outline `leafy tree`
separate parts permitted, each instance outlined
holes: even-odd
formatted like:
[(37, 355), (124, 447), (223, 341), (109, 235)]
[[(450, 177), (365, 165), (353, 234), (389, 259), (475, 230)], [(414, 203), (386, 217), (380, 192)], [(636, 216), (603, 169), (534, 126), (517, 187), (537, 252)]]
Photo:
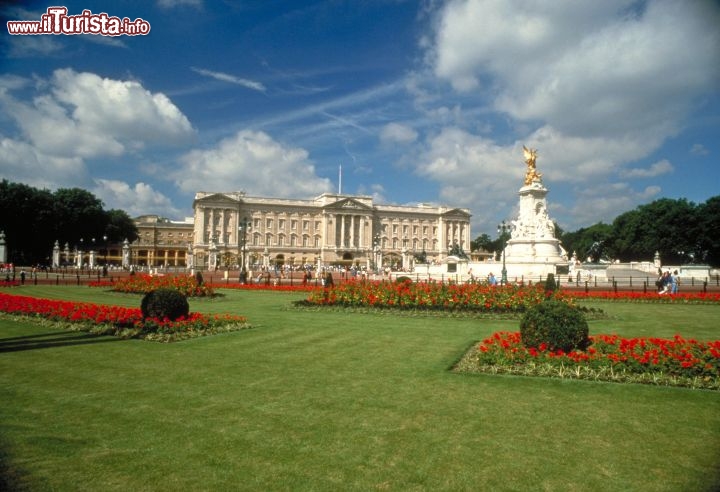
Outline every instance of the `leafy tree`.
[(109, 242), (120, 243), (126, 239), (131, 243), (138, 239), (138, 231), (137, 227), (132, 219), (125, 211), (117, 209), (112, 209), (107, 212), (109, 221), (108, 222), (105, 231)]
[(6, 244), (8, 252), (8, 261), (16, 263), (24, 263), (28, 264), (40, 261), (49, 255), (49, 250), (44, 242), (43, 232), (52, 227), (53, 218), (52, 211), (52, 196), (48, 190), (38, 190), (24, 184), (9, 182), (3, 179), (0, 183), (0, 229), (6, 233)]
[(100, 240), (105, 233), (105, 228), (109, 220), (107, 213), (103, 209), (103, 203), (91, 193), (78, 187), (69, 189), (59, 189), (53, 194), (55, 206), (56, 226), (55, 235), (62, 243), (67, 242), (72, 245), (78, 244), (82, 239), (85, 244), (89, 244), (93, 239)]
[(708, 263), (714, 266), (720, 265), (720, 196), (716, 196), (709, 199), (698, 207), (697, 217), (698, 221), (696, 229), (695, 242), (695, 246), (690, 253), (692, 256), (690, 261)]
[(59, 189), (53, 193), (47, 190), (40, 190), (21, 183), (13, 183), (3, 179), (0, 183), (0, 229), (5, 231), (9, 262), (28, 265), (37, 263), (50, 264), (52, 247), (56, 239), (62, 246), (66, 243), (74, 247), (83, 239), (87, 249), (95, 238), (96, 247), (101, 247), (105, 235), (110, 242), (119, 242), (126, 238), (130, 241), (137, 239), (137, 228), (128, 215), (120, 210), (104, 211), (102, 202), (90, 192), (78, 188), (66, 189)]
[(623, 261), (633, 261), (653, 258), (655, 251), (659, 252), (664, 263), (681, 263), (687, 261), (694, 252), (697, 232), (697, 213), (695, 205), (685, 199), (670, 199), (664, 198), (639, 207), (635, 210), (619, 215), (613, 223), (612, 240), (611, 248), (616, 257)]
[(490, 238), (489, 234), (482, 234), (475, 239), (471, 241), (471, 251), (485, 250), (489, 252), (498, 251), (500, 242), (499, 239), (494, 240)]
[(581, 228), (574, 232), (562, 233), (559, 237), (563, 246), (568, 252), (569, 256), (576, 252), (578, 259), (584, 261), (588, 258), (593, 262), (597, 262), (604, 258), (607, 258), (610, 253), (608, 249), (612, 231), (612, 226), (601, 222), (586, 228)]

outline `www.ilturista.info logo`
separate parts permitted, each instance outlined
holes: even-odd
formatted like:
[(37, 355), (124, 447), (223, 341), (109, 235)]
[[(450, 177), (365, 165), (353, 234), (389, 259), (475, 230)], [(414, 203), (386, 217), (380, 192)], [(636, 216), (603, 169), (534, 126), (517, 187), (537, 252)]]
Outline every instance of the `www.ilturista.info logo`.
[(151, 28), (150, 23), (140, 18), (131, 21), (128, 17), (122, 18), (115, 16), (110, 16), (106, 13), (94, 14), (89, 10), (84, 10), (80, 15), (67, 15), (67, 7), (49, 7), (39, 21), (7, 21), (9, 35), (64, 35), (89, 34), (107, 36), (119, 36), (126, 35), (131, 36), (148, 34)]

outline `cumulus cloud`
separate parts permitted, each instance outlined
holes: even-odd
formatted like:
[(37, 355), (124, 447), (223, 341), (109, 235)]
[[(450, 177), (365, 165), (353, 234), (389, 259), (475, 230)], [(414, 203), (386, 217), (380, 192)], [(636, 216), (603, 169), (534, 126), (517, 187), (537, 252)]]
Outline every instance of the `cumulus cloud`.
[(188, 120), (176, 106), (163, 94), (150, 92), (137, 82), (108, 79), (91, 73), (79, 73), (69, 69), (55, 71), (50, 79), (37, 79), (32, 81), (18, 77), (0, 76), (0, 104), (8, 120), (14, 122), (18, 130), (18, 138), (1, 138), (0, 143), (0, 177), (42, 188), (79, 186), (93, 191), (110, 206), (138, 214), (154, 212), (172, 216), (178, 213), (166, 196), (141, 181), (133, 186), (123, 182), (91, 177), (110, 160), (147, 147), (161, 147), (180, 144), (194, 138), (195, 132)]
[(677, 119), (683, 116), (693, 98), (714, 85), (720, 73), (720, 34), (716, 28), (719, 13), (700, 0), (680, 3), (661, 0), (647, 1), (644, 11), (632, 0), (560, 2), (542, 5), (529, 3), (520, 8), (514, 3), (479, 0), (451, 1), (442, 13), (432, 58), (436, 74), (461, 91), (476, 90), (483, 79), (490, 79), (496, 108), (520, 120), (541, 120), (563, 131), (580, 135), (611, 134), (618, 135), (631, 130), (654, 131), (664, 137), (676, 130)]
[(194, 136), (194, 130), (185, 116), (165, 95), (148, 91), (138, 82), (113, 80), (90, 73), (79, 73), (69, 69), (55, 70), (51, 79), (38, 85), (42, 89), (31, 101), (16, 99), (6, 91), (0, 101), (14, 118), (27, 141), (41, 151), (52, 155), (88, 158), (102, 156), (118, 156), (132, 149), (141, 148), (147, 145), (179, 144)]
[(222, 140), (215, 147), (204, 150), (193, 150), (180, 158), (180, 168), (172, 175), (177, 185), (181, 190), (188, 192), (207, 191), (243, 191), (252, 196), (294, 197), (309, 197), (331, 190), (331, 183), (329, 179), (317, 176), (314, 166), (308, 157), (308, 152), (300, 148), (290, 148), (274, 140), (267, 133), (242, 130), (233, 136)]
[(404, 144), (413, 142), (418, 138), (418, 133), (409, 126), (393, 122), (386, 125), (381, 129), (380, 136), (381, 142), (385, 144), (392, 144), (397, 143)]
[[(466, 121), (471, 106), (481, 109), (474, 115), (504, 119), (501, 124), (514, 130), (514, 138), (495, 141), (494, 135), (470, 128), (460, 117), (428, 137), (417, 161), (417, 172), (440, 183), (442, 196), (476, 210), (498, 209), (498, 201), (512, 197), (524, 172), (521, 149), (523, 143), (539, 150), (538, 166), (548, 184), (560, 183), (582, 189), (623, 179), (650, 179), (673, 171), (673, 165), (665, 159), (643, 167), (636, 163), (652, 155), (666, 140), (682, 130), (686, 117), (701, 97), (716, 90), (720, 72), (720, 30), (720, 8), (701, 0), (678, 3), (666, 0), (621, 0), (536, 3), (483, 0), (450, 0), (437, 13), (433, 36), (424, 41), (428, 66), (436, 78), (448, 82), (462, 102)], [(638, 202), (660, 192), (658, 187), (635, 191), (629, 181), (620, 193), (588, 211), (599, 221), (605, 213), (621, 213)], [(436, 102), (428, 97), (421, 78), (413, 74), (410, 90), (419, 104), (429, 108)], [(583, 208), (588, 205), (585, 195), (580, 195)]]
[(133, 185), (123, 181), (103, 179), (94, 179), (94, 185), (92, 192), (104, 202), (107, 208), (120, 209), (125, 211), (131, 216), (136, 216), (148, 214), (155, 214), (173, 217), (179, 217), (181, 212), (173, 206), (171, 200), (162, 193), (156, 190), (150, 185), (143, 182), (138, 182)]

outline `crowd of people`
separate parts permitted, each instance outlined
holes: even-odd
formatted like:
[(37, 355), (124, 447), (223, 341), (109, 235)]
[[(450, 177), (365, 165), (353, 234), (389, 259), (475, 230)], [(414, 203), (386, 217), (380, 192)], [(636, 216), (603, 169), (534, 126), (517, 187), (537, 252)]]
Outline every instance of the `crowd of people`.
[(680, 277), (677, 269), (671, 273), (668, 269), (664, 272), (660, 269), (658, 269), (659, 278), (656, 282), (656, 286), (658, 287), (658, 294), (662, 295), (671, 294), (677, 294), (679, 289)]

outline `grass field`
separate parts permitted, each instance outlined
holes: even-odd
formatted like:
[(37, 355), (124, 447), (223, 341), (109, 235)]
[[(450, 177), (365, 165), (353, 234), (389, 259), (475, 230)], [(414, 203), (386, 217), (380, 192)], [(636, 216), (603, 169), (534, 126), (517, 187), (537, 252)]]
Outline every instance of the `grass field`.
[[(0, 429), (1, 489), (24, 490), (422, 490), (711, 491), (720, 488), (720, 394), (716, 392), (646, 386), (487, 375), (457, 375), (448, 370), (470, 344), (498, 330), (517, 330), (517, 321), (307, 311), (294, 309), (290, 302), (303, 294), (226, 290), (222, 299), (190, 301), (192, 311), (247, 315), (253, 329), (170, 344), (59, 332), (31, 322), (0, 321)], [(676, 333), (701, 339), (720, 339), (720, 306), (598, 303), (610, 318), (591, 322), (591, 333), (670, 337)], [(139, 307), (139, 298), (85, 287), (36, 286), (12, 289), (12, 293)]]

